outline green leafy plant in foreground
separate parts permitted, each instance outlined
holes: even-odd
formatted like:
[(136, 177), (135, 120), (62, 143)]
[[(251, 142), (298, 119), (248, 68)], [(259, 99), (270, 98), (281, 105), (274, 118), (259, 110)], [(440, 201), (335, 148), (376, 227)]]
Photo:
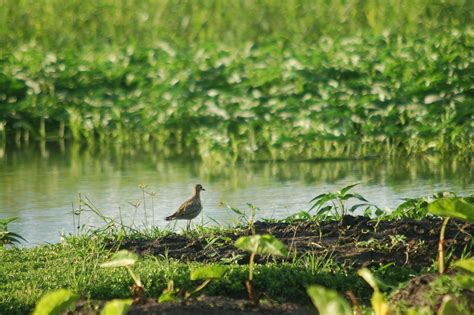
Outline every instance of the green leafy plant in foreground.
[(104, 307), (101, 312), (101, 315), (125, 315), (127, 314), (130, 307), (132, 305), (133, 301), (132, 299), (115, 299), (106, 303)]
[[(352, 213), (359, 208), (365, 207), (364, 214), (370, 216), (375, 207), (375, 215), (380, 215), (383, 213), (381, 209), (370, 203), (362, 195), (349, 191), (360, 183), (356, 183), (342, 188), (340, 191), (320, 194), (313, 198), (310, 202), (312, 205), (309, 211), (316, 209), (316, 216), (326, 217), (332, 214), (335, 218), (340, 219), (349, 212)], [(359, 203), (354, 205), (350, 208), (347, 207), (346, 202), (352, 199), (361, 201), (364, 203)]]
[(474, 223), (474, 206), (462, 198), (442, 198), (436, 200), (428, 205), (428, 211), (433, 214), (445, 217), (441, 227), (440, 236), (438, 247), (438, 265), (439, 273), (444, 273), (445, 269), (445, 244), (444, 238), (445, 234), (445, 230), (450, 218), (455, 218)]
[(227, 267), (222, 265), (206, 265), (208, 266), (203, 266), (192, 269), (190, 277), (192, 281), (199, 280), (204, 280), (197, 288), (190, 292), (186, 292), (185, 298), (191, 297), (190, 296), (195, 294), (205, 288), (212, 280), (216, 280), (222, 278), (227, 271)]
[(8, 218), (0, 219), (0, 246), (11, 245), (15, 244), (16, 243), (20, 243), (21, 240), (26, 241), (22, 236), (16, 233), (12, 232), (8, 230), (8, 226), (9, 224), (17, 219), (16, 217), (10, 217)]
[(456, 276), (456, 281), (464, 288), (470, 290), (474, 292), (474, 258), (469, 258), (471, 259), (463, 259), (458, 261), (454, 263), (454, 267), (462, 271), (463, 273), (459, 275)]
[(120, 250), (113, 255), (110, 260), (106, 262), (101, 264), (100, 266), (106, 268), (115, 268), (122, 267), (126, 268), (130, 275), (134, 281), (134, 285), (130, 288), (133, 298), (134, 296), (134, 301), (140, 301), (144, 300), (144, 288), (139, 275), (134, 272), (131, 267), (135, 264), (138, 259), (138, 255), (133, 253), (126, 250)]
[(64, 289), (60, 289), (48, 293), (40, 299), (35, 308), (33, 315), (61, 315), (67, 310), (73, 307), (74, 303), (79, 299), (79, 295), (76, 294), (71, 291)]
[(268, 234), (264, 235), (257, 235), (245, 236), (241, 237), (235, 242), (235, 246), (240, 249), (246, 251), (250, 253), (249, 266), (249, 276), (246, 282), (246, 287), (248, 295), (250, 300), (256, 304), (258, 303), (258, 298), (255, 293), (253, 285), (253, 280), (255, 264), (254, 260), (256, 255), (288, 256), (288, 251), (286, 247), (283, 243), (273, 236)]

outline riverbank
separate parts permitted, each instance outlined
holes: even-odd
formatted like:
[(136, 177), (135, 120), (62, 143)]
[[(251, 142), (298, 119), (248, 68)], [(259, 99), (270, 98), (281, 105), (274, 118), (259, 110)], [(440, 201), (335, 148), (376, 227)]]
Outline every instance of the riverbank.
[[(306, 285), (318, 284), (335, 290), (343, 295), (350, 290), (362, 308), (369, 304), (372, 289), (356, 273), (362, 267), (368, 267), (384, 284), (384, 294), (402, 309), (415, 305), (426, 305), (436, 311), (443, 296), (448, 293), (457, 298), (461, 307), (468, 308), (468, 296), (453, 279), (454, 270), (442, 276), (436, 276), (437, 239), (442, 220), (432, 217), (426, 217), (419, 220), (408, 218), (392, 220), (345, 216), (340, 220), (325, 221), (293, 218), (283, 221), (264, 221), (242, 225), (229, 229), (197, 227), (190, 233), (175, 234), (171, 231), (158, 230), (130, 233), (108, 230), (93, 231), (81, 237), (68, 237), (61, 243), (26, 249), (4, 249), (0, 251), (1, 265), (0, 314), (22, 314), (30, 312), (40, 297), (47, 292), (59, 288), (66, 288), (81, 295), (79, 310), (84, 313), (92, 312), (104, 300), (131, 297), (130, 288), (133, 282), (126, 270), (101, 268), (100, 264), (106, 261), (119, 250), (126, 249), (139, 254), (140, 258), (133, 267), (142, 280), (146, 299), (144, 304), (133, 306), (134, 314), (144, 314), (166, 310), (171, 313), (185, 309), (204, 314), (214, 314), (225, 310), (240, 314), (259, 311), (265, 313), (278, 311), (283, 314), (295, 312), (295, 308), (304, 315), (310, 308), (310, 301), (305, 290)], [(282, 241), (290, 251), (286, 258), (272, 258), (268, 256), (257, 256), (254, 287), (263, 300), (259, 309), (247, 301), (244, 283), (248, 272), (249, 255), (233, 246), (236, 238), (254, 233), (259, 234), (270, 233)], [(196, 287), (200, 282), (190, 280), (190, 272), (198, 266), (225, 265), (227, 269), (224, 277), (214, 280), (197, 295), (177, 304), (160, 304), (155, 301), (172, 280), (179, 296)], [(472, 255), (471, 245), (474, 225), (454, 220), (447, 226), (446, 237), (448, 265), (459, 258)], [(412, 291), (423, 290), (416, 298), (407, 299), (403, 287)], [(423, 285), (413, 287), (418, 278)]]

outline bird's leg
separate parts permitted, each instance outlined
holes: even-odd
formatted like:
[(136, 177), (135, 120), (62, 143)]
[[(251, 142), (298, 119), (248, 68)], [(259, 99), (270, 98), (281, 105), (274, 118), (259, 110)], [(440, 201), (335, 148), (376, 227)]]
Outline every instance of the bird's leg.
[(187, 232), (189, 233), (190, 232), (190, 228), (191, 220), (187, 220)]

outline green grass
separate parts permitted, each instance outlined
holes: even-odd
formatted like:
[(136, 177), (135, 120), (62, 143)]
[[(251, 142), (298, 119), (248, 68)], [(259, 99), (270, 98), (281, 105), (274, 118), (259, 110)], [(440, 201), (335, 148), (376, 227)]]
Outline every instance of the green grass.
[[(48, 291), (60, 288), (70, 289), (88, 299), (99, 300), (130, 297), (130, 287), (133, 282), (126, 270), (116, 269), (100, 268), (99, 264), (105, 262), (111, 255), (113, 251), (106, 249), (106, 243), (117, 238), (113, 235), (96, 237), (74, 237), (61, 244), (41, 246), (27, 249), (0, 249), (0, 313), (23, 314), (31, 311), (38, 299)], [(271, 263), (256, 266), (254, 284), (257, 291), (276, 301), (291, 301), (301, 303), (308, 303), (304, 285), (318, 284), (335, 289), (343, 293), (350, 289), (364, 303), (369, 301), (370, 291), (364, 281), (356, 275), (356, 271), (351, 269), (343, 270), (334, 265), (326, 264), (327, 267), (309, 268), (302, 259), (294, 263), (286, 263), (279, 265)], [(198, 285), (189, 280), (190, 268), (200, 264), (175, 261), (164, 257), (144, 256), (133, 268), (141, 278), (145, 288), (146, 295), (151, 298), (157, 298), (166, 286), (168, 280), (174, 280), (176, 288), (191, 290)], [(224, 278), (213, 282), (203, 290), (203, 294), (246, 298), (244, 282), (248, 274), (247, 266), (230, 264), (228, 273)], [(403, 268), (395, 268), (391, 270), (385, 270), (378, 273), (385, 281), (394, 285), (409, 278), (413, 271)], [(135, 236), (135, 238), (144, 238), (149, 239), (150, 235)]]

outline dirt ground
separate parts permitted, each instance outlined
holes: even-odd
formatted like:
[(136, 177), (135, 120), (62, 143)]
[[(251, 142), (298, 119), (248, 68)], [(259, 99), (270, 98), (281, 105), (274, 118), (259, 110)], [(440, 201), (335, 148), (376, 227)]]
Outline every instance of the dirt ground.
[[(325, 221), (320, 223), (303, 221), (288, 223), (255, 222), (255, 234), (270, 233), (286, 244), (290, 252), (289, 259), (293, 259), (295, 250), (297, 255), (312, 254), (318, 257), (331, 257), (336, 263), (354, 267), (370, 266), (391, 263), (416, 269), (431, 265), (437, 256), (437, 251), (441, 220), (434, 218), (427, 218), (417, 221), (410, 219), (377, 222), (364, 217), (345, 216), (341, 221)], [(225, 262), (233, 260), (240, 264), (246, 264), (249, 258), (248, 254), (237, 249), (233, 244), (239, 236), (251, 234), (248, 229), (242, 228), (212, 237), (194, 238), (190, 236), (179, 234), (172, 234), (153, 240), (142, 241), (130, 240), (123, 243), (121, 247), (141, 254), (162, 255), (185, 261), (214, 262)], [(465, 248), (469, 248), (474, 230), (474, 225), (456, 220), (451, 220), (448, 224), (446, 232), (446, 247), (451, 259), (458, 259)], [(260, 258), (263, 263), (266, 257)]]

